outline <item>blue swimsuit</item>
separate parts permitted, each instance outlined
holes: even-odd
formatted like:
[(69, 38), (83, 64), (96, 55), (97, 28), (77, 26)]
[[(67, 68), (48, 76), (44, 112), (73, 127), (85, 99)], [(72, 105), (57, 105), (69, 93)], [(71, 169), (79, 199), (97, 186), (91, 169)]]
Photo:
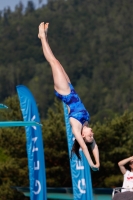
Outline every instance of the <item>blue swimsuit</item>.
[(89, 121), (90, 116), (89, 115), (89, 114), (85, 108), (78, 95), (75, 91), (72, 85), (69, 82), (70, 90), (71, 88), (70, 94), (66, 95), (62, 95), (60, 94), (56, 91), (55, 90), (55, 95), (60, 99), (66, 104), (68, 105), (70, 109), (69, 118), (72, 117), (78, 120), (82, 125), (87, 121)]

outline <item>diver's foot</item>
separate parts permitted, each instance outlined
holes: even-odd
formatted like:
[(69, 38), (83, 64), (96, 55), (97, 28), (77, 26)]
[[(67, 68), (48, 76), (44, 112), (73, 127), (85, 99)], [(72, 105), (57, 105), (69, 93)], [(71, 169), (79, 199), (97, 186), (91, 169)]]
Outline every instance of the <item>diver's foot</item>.
[(48, 37), (47, 36), (49, 23), (46, 23), (44, 26), (44, 30), (47, 42), (48, 42)]
[(47, 35), (49, 23), (45, 23), (47, 24), (44, 24), (44, 31), (46, 35)]
[(44, 22), (43, 22), (39, 25), (39, 29), (38, 38), (40, 39), (44, 37), (48, 38), (47, 37), (47, 35), (49, 23), (44, 24)]

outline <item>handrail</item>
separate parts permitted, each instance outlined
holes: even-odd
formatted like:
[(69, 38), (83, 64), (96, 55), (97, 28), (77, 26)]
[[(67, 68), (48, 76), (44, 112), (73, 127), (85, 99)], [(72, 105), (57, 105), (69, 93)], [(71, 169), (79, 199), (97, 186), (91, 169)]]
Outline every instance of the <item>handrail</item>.
[(116, 192), (117, 193), (121, 193), (121, 189), (124, 189), (129, 190), (129, 188), (118, 187), (114, 188), (113, 189), (112, 196), (112, 200)]

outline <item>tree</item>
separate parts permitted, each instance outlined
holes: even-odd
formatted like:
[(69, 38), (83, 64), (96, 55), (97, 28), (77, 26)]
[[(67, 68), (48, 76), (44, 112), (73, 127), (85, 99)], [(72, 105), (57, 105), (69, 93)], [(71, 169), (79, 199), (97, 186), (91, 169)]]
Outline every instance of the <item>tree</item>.
[(100, 156), (101, 164), (100, 171), (96, 173), (92, 173), (93, 186), (96, 187), (113, 187), (122, 186), (122, 183), (123, 177), (120, 171), (118, 166), (118, 162), (123, 159), (132, 155), (133, 132), (133, 112), (125, 112), (123, 115), (114, 117), (111, 121), (107, 120), (103, 122), (105, 123), (100, 124), (100, 123), (95, 124), (93, 128), (95, 135), (96, 140), (98, 144), (100, 152)]
[(27, 3), (27, 7), (26, 8), (25, 13), (28, 14), (34, 11), (35, 9), (34, 3), (32, 1), (28, 1)]
[[(28, 173), (28, 165), (26, 149), (26, 143), (25, 132), (23, 127), (13, 127), (11, 128), (0, 128), (0, 148), (1, 146), (0, 155), (1, 153), (0, 162), (0, 195), (3, 200), (10, 199), (10, 200), (19, 199), (24, 199), (24, 196), (11, 188), (11, 186), (29, 186)], [(21, 121), (22, 117), (17, 96), (6, 98), (5, 103), (9, 108), (8, 110), (1, 110), (0, 113), (1, 121)]]
[(70, 169), (69, 162), (68, 150), (66, 137), (66, 133), (65, 126), (63, 118), (64, 118), (63, 113), (63, 109), (62, 104), (58, 102), (60, 101), (55, 100), (53, 109), (49, 108), (48, 113), (48, 119), (43, 121), (43, 128), (44, 146), (45, 152), (46, 168), (47, 186), (50, 187), (70, 187), (71, 185)]

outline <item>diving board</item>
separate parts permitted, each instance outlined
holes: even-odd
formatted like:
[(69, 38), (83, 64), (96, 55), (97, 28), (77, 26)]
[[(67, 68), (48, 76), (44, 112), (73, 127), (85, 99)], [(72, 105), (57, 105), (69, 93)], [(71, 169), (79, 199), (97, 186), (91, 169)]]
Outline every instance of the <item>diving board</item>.
[(34, 121), (6, 121), (8, 122), (2, 121), (4, 122), (0, 122), (0, 127), (12, 127), (27, 126), (34, 126), (32, 127), (37, 126), (43, 126), (39, 123)]
[(9, 108), (5, 105), (3, 104), (0, 104), (0, 109), (7, 109)]

